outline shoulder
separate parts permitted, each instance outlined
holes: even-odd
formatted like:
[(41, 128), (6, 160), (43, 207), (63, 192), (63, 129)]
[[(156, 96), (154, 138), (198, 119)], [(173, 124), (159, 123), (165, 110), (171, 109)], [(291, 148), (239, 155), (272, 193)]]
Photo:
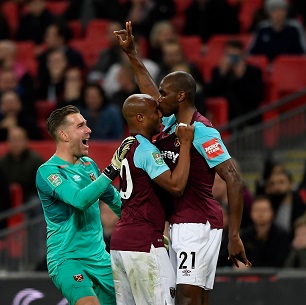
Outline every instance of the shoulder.
[(174, 114), (170, 115), (172, 116), (164, 117), (162, 118), (162, 122), (164, 126), (164, 130), (166, 129), (176, 122), (176, 118)]

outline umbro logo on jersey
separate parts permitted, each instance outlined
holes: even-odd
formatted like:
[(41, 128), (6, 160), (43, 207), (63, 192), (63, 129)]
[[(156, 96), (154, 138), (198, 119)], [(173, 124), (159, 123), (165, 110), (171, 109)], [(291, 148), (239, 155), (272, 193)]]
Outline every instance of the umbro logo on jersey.
[(207, 156), (209, 160), (210, 160), (224, 153), (222, 147), (217, 138), (215, 138), (213, 139), (202, 144), (202, 145)]
[(78, 175), (74, 175), (73, 178), (76, 182), (79, 181), (81, 181), (81, 177)]
[(190, 276), (191, 271), (187, 269), (186, 269), (182, 270), (183, 277), (184, 276)]
[(73, 275), (73, 278), (76, 280), (74, 281), (81, 282), (84, 278), (82, 274), (75, 274), (77, 275)]

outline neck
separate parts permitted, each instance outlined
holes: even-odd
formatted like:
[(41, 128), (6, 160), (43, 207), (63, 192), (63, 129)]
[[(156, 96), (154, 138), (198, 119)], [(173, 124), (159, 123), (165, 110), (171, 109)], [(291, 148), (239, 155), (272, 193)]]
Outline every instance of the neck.
[(75, 164), (79, 163), (79, 158), (75, 157), (74, 155), (70, 153), (66, 147), (62, 148), (63, 147), (57, 147), (55, 154), (56, 156), (65, 161), (68, 163)]
[(143, 131), (145, 130), (140, 130), (136, 128), (130, 128), (129, 131), (130, 135), (134, 135), (138, 134), (141, 135), (146, 138), (150, 141), (151, 141), (153, 136), (148, 132)]
[(176, 119), (178, 123), (183, 123), (190, 124), (191, 121), (194, 113), (196, 110), (195, 106), (193, 105), (189, 105), (189, 106), (179, 109), (179, 110), (176, 114)]

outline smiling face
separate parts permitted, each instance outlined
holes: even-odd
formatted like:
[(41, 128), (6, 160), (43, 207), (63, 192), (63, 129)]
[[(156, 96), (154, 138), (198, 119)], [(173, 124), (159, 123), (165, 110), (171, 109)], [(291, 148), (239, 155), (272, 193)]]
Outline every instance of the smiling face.
[(91, 129), (86, 125), (86, 121), (83, 116), (79, 113), (75, 113), (67, 116), (65, 120), (67, 122), (59, 130), (60, 136), (68, 145), (68, 149), (70, 153), (74, 159), (79, 159), (80, 157), (87, 156), (89, 147), (88, 145), (88, 141), (90, 137)]

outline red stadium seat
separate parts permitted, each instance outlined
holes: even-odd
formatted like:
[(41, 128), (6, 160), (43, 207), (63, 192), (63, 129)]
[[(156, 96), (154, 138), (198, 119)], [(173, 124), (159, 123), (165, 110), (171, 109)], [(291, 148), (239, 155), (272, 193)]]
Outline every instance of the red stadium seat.
[(252, 23), (254, 14), (258, 8), (262, 7), (264, 1), (260, 0), (246, 0), (241, 2), (241, 4), (239, 14), (239, 19), (240, 23), (241, 33), (247, 33), (248, 30)]
[(44, 123), (52, 111), (56, 108), (56, 105), (54, 103), (46, 101), (44, 101), (40, 100), (42, 101), (37, 101), (35, 104), (36, 111), (37, 113), (38, 121), (44, 121)]
[(55, 15), (61, 16), (65, 11), (67, 8), (69, 4), (69, 2), (65, 1), (57, 1), (59, 2), (48, 1), (47, 3), (47, 7), (49, 11)]
[(101, 37), (105, 39), (107, 28), (110, 21), (105, 19), (94, 19), (89, 22), (86, 29), (85, 38), (90, 40), (93, 41), (101, 39)]
[(306, 56), (280, 56), (274, 61), (271, 75), (271, 79), (275, 85), (278, 99), (284, 96), (304, 88), (306, 88)]
[(175, 5), (176, 9), (176, 15), (180, 14), (184, 14), (186, 9), (192, 2), (192, 0), (174, 0)]
[(83, 30), (82, 25), (79, 20), (68, 21), (68, 25), (72, 33), (73, 39), (79, 39), (83, 38)]
[(184, 53), (187, 59), (188, 60), (192, 62), (196, 63), (200, 60), (201, 56), (201, 48), (202, 44), (201, 37), (196, 35), (192, 36), (180, 36), (180, 38), (179, 40), (182, 47)]
[(19, 19), (18, 6), (17, 2), (11, 1), (3, 1), (2, 5), (1, 3), (2, 12), (6, 19), (8, 23), (10, 30), (10, 36), (13, 38), (17, 30), (19, 23)]
[(222, 97), (216, 97), (214, 98), (208, 98), (205, 100), (206, 114), (205, 116), (211, 121), (214, 126), (215, 127), (219, 127), (228, 123), (228, 103), (226, 99)]

